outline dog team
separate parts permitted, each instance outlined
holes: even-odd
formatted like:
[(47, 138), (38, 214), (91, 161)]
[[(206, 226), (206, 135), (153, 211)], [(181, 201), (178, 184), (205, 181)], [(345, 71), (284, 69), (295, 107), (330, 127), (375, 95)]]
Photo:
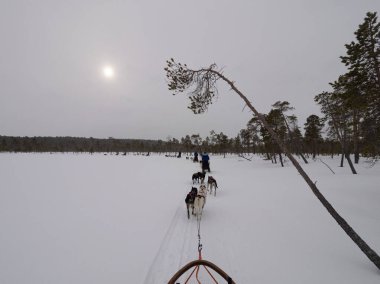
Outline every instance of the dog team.
[(192, 211), (192, 215), (196, 215), (198, 219), (201, 215), (206, 201), (208, 191), (211, 195), (214, 191), (214, 196), (216, 196), (216, 189), (218, 188), (216, 179), (211, 176), (208, 176), (207, 183), (207, 188), (204, 182), (205, 181), (206, 173), (204, 172), (197, 172), (192, 175), (192, 180), (193, 184), (200, 184), (199, 191), (196, 187), (192, 186), (191, 191), (187, 195), (185, 199), (186, 206), (187, 210), (188, 219), (190, 219), (190, 210)]

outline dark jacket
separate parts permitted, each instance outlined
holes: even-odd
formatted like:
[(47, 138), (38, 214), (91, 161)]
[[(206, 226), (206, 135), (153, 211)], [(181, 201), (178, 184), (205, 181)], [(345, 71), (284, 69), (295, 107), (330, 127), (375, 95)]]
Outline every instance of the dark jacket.
[(210, 159), (207, 153), (203, 154), (202, 155), (202, 162), (203, 162), (207, 163), (209, 160)]

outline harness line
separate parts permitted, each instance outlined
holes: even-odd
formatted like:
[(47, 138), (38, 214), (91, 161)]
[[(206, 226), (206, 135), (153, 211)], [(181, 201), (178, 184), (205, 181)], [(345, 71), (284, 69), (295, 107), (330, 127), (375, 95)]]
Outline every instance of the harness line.
[(231, 277), (218, 267), (212, 263), (208, 261), (202, 259), (202, 249), (203, 247), (201, 241), (201, 229), (200, 227), (201, 223), (201, 219), (203, 211), (202, 207), (201, 213), (197, 212), (197, 219), (198, 241), (198, 253), (199, 255), (198, 260), (193, 261), (189, 263), (180, 269), (172, 278), (169, 282), (169, 284), (174, 284), (176, 280), (188, 270), (192, 267), (194, 268), (183, 284), (187, 284), (195, 272), (195, 277), (198, 284), (202, 284), (198, 277), (200, 266), (203, 266), (213, 280), (214, 284), (218, 284), (218, 282), (207, 267), (208, 266), (213, 269), (221, 276), (226, 280), (228, 284), (234, 283)]
[[(201, 219), (203, 211), (203, 207), (202, 210), (197, 216), (198, 234), (198, 246), (199, 260), (203, 259), (202, 258), (201, 252), (202, 250), (201, 238), (200, 229)], [(201, 283), (198, 277), (199, 269), (199, 264), (196, 268), (196, 279), (199, 284), (201, 284)]]
[[(203, 210), (202, 208), (202, 212), (198, 215), (197, 216), (197, 220), (198, 238), (198, 248), (199, 260), (202, 260), (202, 249), (203, 247), (201, 241), (201, 232), (200, 228), (201, 220)], [(201, 282), (199, 279), (199, 273), (200, 265), (197, 265), (193, 270), (189, 276), (184, 283), (185, 284), (187, 284), (189, 280), (194, 273), (195, 271), (196, 281), (199, 283), (197, 284), (201, 284)], [(206, 266), (202, 265), (216, 284), (218, 284), (217, 280), (215, 278)]]

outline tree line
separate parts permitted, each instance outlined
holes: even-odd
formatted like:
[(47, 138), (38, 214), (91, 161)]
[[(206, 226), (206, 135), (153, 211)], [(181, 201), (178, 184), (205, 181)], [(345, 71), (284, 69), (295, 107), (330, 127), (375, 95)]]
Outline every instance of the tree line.
[(341, 61), (347, 68), (347, 72), (341, 75), (334, 81), (330, 83), (332, 90), (323, 92), (315, 97), (315, 101), (321, 107), (321, 111), (328, 126), (328, 136), (332, 139), (339, 142), (341, 153), (347, 160), (352, 170), (354, 171), (350, 157), (350, 153), (354, 153), (354, 162), (358, 163), (361, 152), (364, 156), (378, 157), (380, 153), (380, 23), (377, 22), (377, 12), (368, 12), (363, 22), (354, 33), (356, 39), (350, 43), (345, 45), (346, 50), (346, 54), (340, 57)]
[(86, 152), (90, 153), (99, 152), (158, 152), (163, 150), (166, 143), (160, 140), (126, 139), (116, 139), (111, 137), (107, 139), (74, 137), (26, 137), (4, 136), (0, 136), (0, 151), (3, 152)]
[[(303, 154), (311, 154), (314, 159), (317, 154), (341, 154), (341, 167), (345, 158), (348, 162), (353, 173), (357, 173), (349, 155), (354, 153), (354, 163), (358, 163), (360, 156), (371, 157), (377, 159), (380, 155), (380, 24), (377, 20), (377, 12), (368, 12), (363, 22), (354, 33), (355, 40), (345, 45), (346, 54), (340, 57), (341, 62), (347, 66), (347, 72), (341, 75), (334, 81), (329, 83), (332, 90), (323, 92), (315, 96), (314, 101), (320, 106), (322, 117), (312, 114), (308, 117), (304, 126), (305, 133), (303, 137), (297, 123), (297, 116), (288, 112), (294, 110), (287, 101), (281, 101), (274, 103), (268, 114), (263, 114), (266, 120), (282, 142), (291, 152), (301, 156), (305, 162), (307, 162)], [(248, 123), (246, 128), (240, 131), (241, 144), (265, 153), (268, 159), (276, 159), (276, 155), (282, 162), (282, 154), (279, 147), (257, 117), (253, 117)], [(327, 135), (322, 139), (322, 130), (325, 126)]]
[[(252, 119), (248, 124), (248, 129), (242, 129), (236, 137), (231, 138), (222, 132), (218, 133), (213, 130), (210, 131), (210, 135), (203, 138), (198, 134), (186, 135), (180, 139), (168, 137), (166, 141), (162, 140), (124, 139), (108, 138), (109, 139), (76, 137), (30, 137), (0, 136), (0, 152), (85, 152), (89, 153), (100, 152), (108, 153), (113, 152), (117, 153), (132, 152), (181, 152), (185, 153), (202, 152), (208, 152), (217, 154), (236, 153), (234, 154), (251, 153), (260, 153), (265, 154), (268, 159), (275, 159), (276, 149), (276, 144), (265, 136), (260, 139), (258, 133), (252, 131), (253, 124)], [(339, 153), (339, 144), (329, 144), (323, 139), (317, 140), (315, 153), (322, 154), (329, 154), (333, 155)], [(305, 134), (304, 138), (301, 133), (296, 131), (288, 132), (297, 140), (299, 147), (294, 146), (292, 149), (297, 153), (303, 156), (305, 146), (300, 145), (309, 145), (308, 141), (312, 141), (309, 134)], [(260, 132), (266, 132), (261, 127)]]

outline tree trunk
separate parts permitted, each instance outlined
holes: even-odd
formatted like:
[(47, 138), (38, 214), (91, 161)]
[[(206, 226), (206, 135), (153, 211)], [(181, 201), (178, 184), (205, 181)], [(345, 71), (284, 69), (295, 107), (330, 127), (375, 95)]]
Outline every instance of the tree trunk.
[(358, 116), (356, 112), (357, 111), (354, 111), (353, 118), (353, 144), (354, 160), (355, 164), (358, 164), (359, 162), (359, 141), (358, 120)]
[[(347, 151), (346, 133), (346, 129), (344, 127), (343, 138), (341, 136), (334, 116), (333, 115), (331, 116), (334, 128), (341, 145), (342, 149), (342, 155), (346, 155), (344, 154), (347, 153), (348, 149)], [(357, 174), (357, 173), (351, 161), (350, 167), (353, 174)], [(342, 168), (343, 167), (343, 163), (341, 163)], [(348, 159), (346, 160), (350, 159), (348, 155)], [(349, 162), (350, 164), (350, 161)]]
[(300, 152), (300, 155), (303, 160), (305, 163), (306, 164), (308, 164), (308, 162), (304, 156), (302, 152)]
[(351, 160), (349, 152), (347, 151), (345, 154), (345, 156), (347, 160), (353, 174), (357, 174), (357, 173)]
[(356, 149), (354, 154), (354, 158), (355, 164), (358, 164), (360, 159), (360, 156), (359, 151), (360, 150)]
[(268, 151), (266, 151), (267, 160), (271, 160), (271, 158)]
[(340, 167), (343, 167), (344, 163), (344, 154), (342, 151), (341, 158)]
[(274, 160), (274, 163), (277, 164), (276, 154), (273, 152), (272, 151), (272, 156)]
[(313, 139), (312, 144), (312, 152), (313, 156), (312, 156), (314, 160), (316, 158), (316, 154), (317, 150), (316, 143), (315, 139)]
[(344, 131), (343, 147), (344, 155), (346, 159), (347, 160), (351, 170), (353, 174), (357, 174), (357, 173), (351, 160), (350, 155), (347, 144), (346, 139), (346, 131)]
[(378, 254), (367, 245), (367, 244), (354, 230), (339, 214), (327, 200), (312, 181), (297, 161), (282, 142), (269, 125), (262, 114), (261, 114), (254, 108), (249, 100), (237, 89), (232, 81), (228, 80), (225, 76), (220, 73), (216, 71), (211, 70), (216, 74), (231, 86), (231, 87), (243, 100), (246, 104), (251, 110), (258, 118), (269, 132), (274, 140), (277, 142), (283, 152), (286, 153), (289, 158), (297, 170), (304, 179), (309, 186), (312, 191), (326, 209), (334, 219), (346, 233), (362, 251), (373, 263), (380, 271), (380, 258)]
[(280, 162), (282, 167), (284, 167), (282, 156), (281, 151), (279, 151), (279, 156)]

